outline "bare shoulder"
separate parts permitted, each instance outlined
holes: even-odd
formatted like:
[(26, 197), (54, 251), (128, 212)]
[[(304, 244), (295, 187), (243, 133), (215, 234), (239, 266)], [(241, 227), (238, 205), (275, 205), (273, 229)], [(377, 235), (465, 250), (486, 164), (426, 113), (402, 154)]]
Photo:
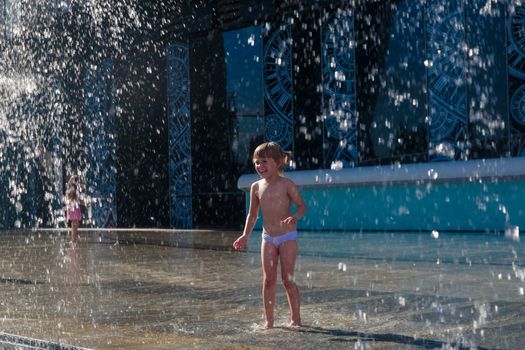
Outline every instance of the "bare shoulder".
[(297, 187), (294, 181), (289, 178), (283, 176), (282, 175), (281, 180), (287, 187)]
[(260, 181), (262, 180), (257, 180), (259, 181), (256, 181), (252, 183), (250, 188), (251, 192), (252, 193), (257, 194), (259, 190), (260, 185)]
[(295, 200), (300, 197), (299, 190), (297, 186), (294, 181), (288, 178), (283, 177), (283, 183), (287, 193), (291, 198)]

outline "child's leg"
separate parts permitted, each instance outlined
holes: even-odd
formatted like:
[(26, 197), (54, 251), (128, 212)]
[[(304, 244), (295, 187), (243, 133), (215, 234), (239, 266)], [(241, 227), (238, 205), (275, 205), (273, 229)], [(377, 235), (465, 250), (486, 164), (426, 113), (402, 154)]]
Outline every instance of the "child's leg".
[(274, 311), (276, 300), (277, 267), (278, 259), (278, 249), (273, 245), (262, 240), (261, 254), (263, 273), (263, 296), (264, 312), (266, 321), (265, 328), (273, 328), (274, 320)]
[(72, 220), (71, 223), (72, 237), (72, 241), (75, 242), (78, 240), (78, 228), (80, 224), (80, 221), (78, 220)]
[(279, 252), (281, 265), (281, 273), (282, 281), (286, 291), (291, 315), (289, 326), (301, 326), (300, 309), (300, 298), (299, 291), (294, 279), (294, 275), (297, 250), (297, 241), (291, 240), (292, 241), (287, 241), (281, 244), (279, 248)]

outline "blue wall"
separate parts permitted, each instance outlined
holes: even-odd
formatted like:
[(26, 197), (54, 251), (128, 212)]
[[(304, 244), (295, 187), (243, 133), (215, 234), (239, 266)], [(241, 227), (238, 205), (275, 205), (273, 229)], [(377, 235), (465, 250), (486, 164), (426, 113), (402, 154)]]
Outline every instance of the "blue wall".
[[(495, 159), (411, 164), (392, 166), (362, 167), (350, 169), (306, 171), (290, 171), (285, 174), (300, 187), (302, 195), (308, 207), (308, 213), (299, 223), (299, 230), (394, 231), (430, 231), (503, 232), (514, 225), (525, 231), (525, 207), (522, 202), (525, 197), (525, 157)], [(249, 205), (249, 186), (259, 178), (254, 174), (241, 176), (238, 183), (239, 188), (246, 191), (246, 204)], [(262, 220), (259, 220), (257, 229), (262, 229)]]
[(487, 182), (467, 182), (404, 184), (323, 188), (303, 188), (302, 194), (309, 208), (308, 214), (300, 224), (300, 229), (327, 230), (412, 230), (423, 231), (427, 230), (450, 231), (476, 231), (480, 232), (503, 231), (507, 223), (504, 211), (508, 213), (509, 223), (525, 230), (525, 208), (522, 201), (525, 196), (525, 179), (503, 180)]

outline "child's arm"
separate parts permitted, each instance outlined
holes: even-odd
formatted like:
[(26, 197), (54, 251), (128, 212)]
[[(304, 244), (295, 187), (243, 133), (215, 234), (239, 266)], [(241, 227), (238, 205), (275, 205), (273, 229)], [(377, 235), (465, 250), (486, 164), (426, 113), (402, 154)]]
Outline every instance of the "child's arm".
[(290, 180), (287, 185), (287, 191), (292, 201), (295, 205), (296, 209), (295, 213), (284, 220), (283, 219), (283, 223), (287, 224), (291, 224), (296, 222), (305, 215), (307, 211), (307, 207), (296, 185)]
[(250, 192), (250, 202), (248, 215), (247, 215), (244, 228), (243, 233), (233, 244), (234, 249), (244, 249), (247, 243), (249, 237), (256, 223), (258, 218), (259, 204), (259, 200), (256, 193), (257, 186), (255, 182), (251, 187)]

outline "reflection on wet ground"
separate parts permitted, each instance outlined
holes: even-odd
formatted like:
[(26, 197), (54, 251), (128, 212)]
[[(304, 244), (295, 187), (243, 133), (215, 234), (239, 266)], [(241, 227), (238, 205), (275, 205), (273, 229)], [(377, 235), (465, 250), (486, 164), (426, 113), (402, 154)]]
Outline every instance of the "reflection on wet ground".
[(296, 277), (301, 293), (303, 327), (292, 330), (284, 327), (289, 316), (284, 290), (279, 285), (276, 329), (262, 331), (261, 276), (258, 245), (261, 239), (254, 232), (247, 252), (236, 252), (228, 249), (239, 232), (201, 231), (82, 231), (80, 243), (72, 247), (61, 232), (47, 231), (0, 235), (0, 330), (0, 343), (7, 349), (34, 349), (38, 346), (25, 345), (15, 346), (12, 335), (46, 342), (50, 344), (97, 349), (420, 349), (524, 349), (525, 326), (525, 244), (494, 235), (454, 234), (447, 235), (413, 234), (343, 233), (301, 232)]

